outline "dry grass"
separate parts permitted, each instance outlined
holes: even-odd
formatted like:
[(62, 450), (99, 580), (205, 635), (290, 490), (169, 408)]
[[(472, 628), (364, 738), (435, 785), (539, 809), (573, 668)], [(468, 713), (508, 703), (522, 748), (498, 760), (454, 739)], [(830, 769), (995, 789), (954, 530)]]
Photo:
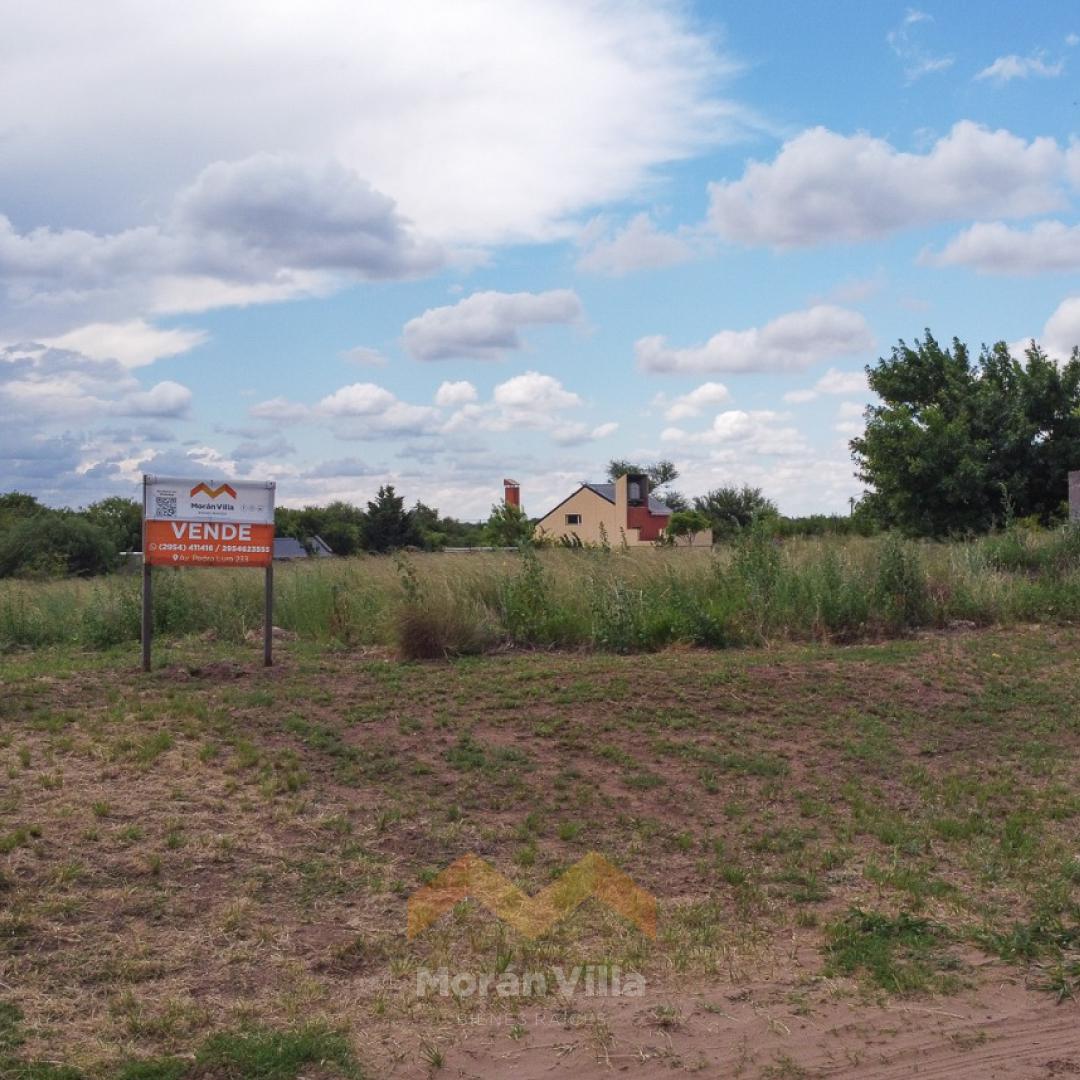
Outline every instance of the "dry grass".
[[(277, 575), (275, 622), (305, 640), (349, 646), (397, 646), (407, 658), (464, 655), (521, 646), (588, 648), (617, 652), (652, 650), (679, 642), (718, 647), (784, 641), (872, 640), (959, 621), (982, 625), (1040, 621), (1066, 622), (1080, 618), (1080, 532), (1038, 533), (1018, 529), (973, 543), (907, 544), (894, 537), (775, 541), (763, 534), (750, 534), (737, 544), (716, 549), (550, 550), (522, 553), (429, 554), (345, 559), (281, 567)], [(138, 639), (140, 579), (130, 576), (87, 581), (0, 582), (0, 648), (70, 643), (104, 649)], [(214, 571), (212, 589), (202, 572), (163, 570), (155, 575), (155, 621), (160, 637), (200, 633), (236, 643), (262, 624), (262, 577), (251, 571)]]
[[(147, 678), (132, 672), (133, 657), (47, 652), (2, 659), (0, 717), (0, 999), (21, 1011), (18, 1059), (56, 1061), (93, 1070), (126, 1058), (196, 1053), (214, 1033), (245, 1029), (342, 1031), (373, 1076), (431, 1060), (460, 1039), (460, 1024), (478, 1011), (515, 1018), (519, 1002), (416, 996), (418, 968), (494, 972), (612, 964), (647, 977), (655, 1030), (673, 1031), (673, 991), (773, 983), (799, 992), (812, 1012), (839, 989), (926, 994), (979, 981), (971, 950), (1000, 957), (1055, 994), (1070, 994), (1076, 980), (1078, 744), (1074, 705), (1080, 677), (1077, 630), (1022, 630), (916, 639), (877, 647), (715, 652), (678, 650), (637, 657), (533, 654), (411, 665), (292, 643), (268, 673), (247, 650), (191, 642), (165, 649), (162, 669)], [(609, 856), (661, 901), (660, 934), (654, 943), (601, 905), (589, 904), (547, 936), (530, 943), (468, 903), (413, 942), (405, 940), (405, 901), (411, 891), (463, 852), (477, 851), (532, 894), (591, 849)], [(611, 1050), (601, 1017), (579, 1037), (599, 1056)]]

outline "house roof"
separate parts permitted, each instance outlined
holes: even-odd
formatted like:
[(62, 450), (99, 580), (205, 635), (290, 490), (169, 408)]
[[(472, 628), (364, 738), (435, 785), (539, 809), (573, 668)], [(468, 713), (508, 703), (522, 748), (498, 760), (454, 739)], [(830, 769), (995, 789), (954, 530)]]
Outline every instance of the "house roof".
[[(611, 503), (615, 503), (615, 483), (585, 483), (583, 486), (591, 490)], [(650, 513), (655, 515), (668, 516), (673, 512), (664, 502), (650, 494), (648, 498), (648, 506)]]
[(308, 558), (307, 552), (299, 540), (291, 537), (276, 537), (273, 542), (273, 558), (277, 559)]
[[(273, 544), (273, 559), (293, 559), (310, 557), (308, 549), (297, 539), (290, 537), (275, 537)], [(326, 557), (334, 555), (332, 550), (320, 536), (315, 535), (309, 538), (309, 542), (311, 549), (310, 555), (317, 557)]]
[[(615, 483), (590, 483), (586, 482), (536, 520), (541, 521), (556, 511), (581, 490), (589, 490), (600, 497), (613, 504), (615, 503)], [(648, 500), (650, 513), (659, 516), (669, 516), (673, 511), (664, 503), (650, 494)]]

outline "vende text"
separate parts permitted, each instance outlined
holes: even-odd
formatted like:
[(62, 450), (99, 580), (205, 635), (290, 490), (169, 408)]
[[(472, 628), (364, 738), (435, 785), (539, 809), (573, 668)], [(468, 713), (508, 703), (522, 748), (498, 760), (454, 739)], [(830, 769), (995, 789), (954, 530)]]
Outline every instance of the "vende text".
[(177, 539), (199, 540), (248, 541), (252, 540), (250, 524), (242, 524), (207, 522), (174, 522), (170, 523), (173, 534)]

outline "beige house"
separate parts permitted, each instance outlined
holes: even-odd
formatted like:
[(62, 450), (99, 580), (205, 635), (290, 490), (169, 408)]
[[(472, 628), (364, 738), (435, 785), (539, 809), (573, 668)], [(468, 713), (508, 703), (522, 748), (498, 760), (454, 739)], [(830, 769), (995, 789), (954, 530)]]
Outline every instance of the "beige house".
[[(661, 539), (669, 522), (672, 511), (666, 504), (649, 493), (648, 477), (640, 474), (626, 474), (613, 483), (584, 483), (578, 489), (537, 521), (534, 534), (537, 539), (561, 540), (578, 538), (582, 543), (594, 545), (606, 542), (615, 547), (625, 543), (630, 546), (650, 545)], [(692, 539), (695, 545), (708, 546), (712, 541), (711, 532), (697, 533)]]

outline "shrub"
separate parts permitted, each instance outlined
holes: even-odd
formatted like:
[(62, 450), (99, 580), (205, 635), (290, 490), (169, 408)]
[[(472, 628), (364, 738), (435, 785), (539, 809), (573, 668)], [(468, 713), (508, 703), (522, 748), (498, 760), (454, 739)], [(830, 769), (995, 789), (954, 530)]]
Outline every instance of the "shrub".
[(918, 552), (914, 545), (895, 534), (889, 534), (883, 542), (880, 550), (874, 594), (883, 622), (891, 629), (901, 629), (916, 626), (925, 620), (928, 607), (928, 597), (924, 572)]
[(68, 575), (86, 576), (104, 573), (115, 567), (118, 555), (117, 548), (104, 530), (75, 515), (66, 513), (44, 512), (17, 520), (0, 538), (0, 577), (22, 576), (31, 577), (44, 577)]
[(458, 656), (482, 653), (490, 649), (497, 640), (497, 634), (486, 611), (479, 606), (406, 602), (397, 612), (395, 618), (396, 643), (401, 657), (408, 660), (441, 659)]

